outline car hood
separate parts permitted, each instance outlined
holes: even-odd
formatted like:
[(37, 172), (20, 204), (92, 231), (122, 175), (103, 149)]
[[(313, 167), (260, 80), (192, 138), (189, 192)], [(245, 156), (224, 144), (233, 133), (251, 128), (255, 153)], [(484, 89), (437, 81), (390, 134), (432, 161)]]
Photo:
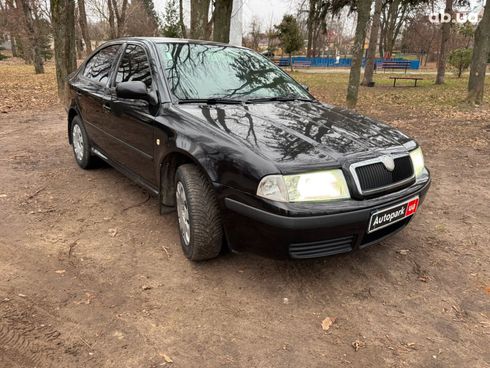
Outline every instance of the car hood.
[(402, 145), (411, 139), (394, 128), (348, 110), (324, 104), (313, 102), (290, 101), (236, 105), (212, 105), (184, 104), (178, 105), (180, 109), (198, 118), (213, 129), (218, 129), (233, 139), (245, 145), (257, 154), (273, 161), (282, 172), (288, 172), (335, 165), (365, 157), (372, 157), (386, 151), (394, 152), (407, 151)]

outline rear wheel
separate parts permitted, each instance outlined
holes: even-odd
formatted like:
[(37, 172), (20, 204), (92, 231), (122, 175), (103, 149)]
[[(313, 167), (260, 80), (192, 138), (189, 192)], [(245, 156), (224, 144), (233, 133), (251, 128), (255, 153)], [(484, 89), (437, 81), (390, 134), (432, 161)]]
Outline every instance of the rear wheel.
[(95, 159), (92, 155), (87, 133), (80, 118), (78, 116), (74, 117), (72, 122), (71, 131), (72, 145), (75, 159), (77, 163), (82, 169), (87, 169), (91, 168), (94, 164)]
[(180, 235), (182, 248), (187, 258), (194, 261), (200, 261), (214, 258), (219, 255), (222, 244), (223, 233), (219, 209), (217, 203), (214, 191), (209, 182), (202, 172), (194, 165), (190, 164), (181, 165), (177, 170), (176, 177), (176, 203)]

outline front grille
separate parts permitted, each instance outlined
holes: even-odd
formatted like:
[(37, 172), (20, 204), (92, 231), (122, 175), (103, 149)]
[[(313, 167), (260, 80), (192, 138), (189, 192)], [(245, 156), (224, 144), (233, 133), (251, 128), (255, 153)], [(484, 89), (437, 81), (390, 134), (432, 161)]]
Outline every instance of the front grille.
[(354, 238), (354, 236), (348, 236), (344, 237), (332, 239), (314, 242), (304, 243), (297, 243), (289, 245), (289, 253), (292, 258), (303, 259), (310, 258), (323, 257), (332, 255), (351, 251)]
[(364, 194), (369, 194), (369, 192), (375, 192), (391, 188), (397, 188), (403, 184), (410, 185), (414, 174), (410, 156), (402, 156), (394, 159), (395, 167), (393, 171), (389, 171), (382, 162), (376, 162), (356, 167), (354, 172), (357, 176), (360, 191)]

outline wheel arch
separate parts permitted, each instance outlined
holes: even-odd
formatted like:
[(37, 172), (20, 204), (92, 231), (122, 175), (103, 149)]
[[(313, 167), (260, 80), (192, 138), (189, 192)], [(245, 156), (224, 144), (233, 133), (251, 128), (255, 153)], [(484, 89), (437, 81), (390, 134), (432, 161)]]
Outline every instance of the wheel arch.
[(72, 137), (71, 133), (72, 123), (74, 118), (79, 115), (79, 114), (75, 107), (70, 107), (69, 112), (68, 110), (67, 129), (68, 139), (70, 146), (73, 142), (72, 141)]
[(159, 167), (159, 181), (160, 203), (162, 206), (175, 207), (175, 177), (178, 167), (184, 164), (194, 164), (198, 169), (202, 171), (211, 184), (214, 181), (210, 174), (210, 170), (206, 168), (205, 164), (199, 160), (196, 156), (184, 150), (177, 149), (170, 152), (161, 159)]

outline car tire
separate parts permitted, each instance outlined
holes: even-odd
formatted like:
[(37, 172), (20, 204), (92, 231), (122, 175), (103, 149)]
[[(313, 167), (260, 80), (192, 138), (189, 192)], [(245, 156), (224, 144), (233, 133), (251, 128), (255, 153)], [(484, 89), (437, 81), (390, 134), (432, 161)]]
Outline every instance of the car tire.
[(91, 153), (91, 149), (87, 133), (81, 119), (77, 116), (75, 116), (72, 121), (70, 135), (71, 133), (72, 146), (75, 159), (78, 165), (83, 169), (89, 169), (93, 167), (95, 162), (95, 157), (93, 157)]
[(183, 251), (187, 258), (193, 261), (201, 261), (211, 259), (217, 257), (221, 251), (223, 236), (223, 231), (220, 213), (214, 191), (205, 175), (193, 164), (185, 164), (178, 167), (175, 181), (177, 214), (181, 243)]

